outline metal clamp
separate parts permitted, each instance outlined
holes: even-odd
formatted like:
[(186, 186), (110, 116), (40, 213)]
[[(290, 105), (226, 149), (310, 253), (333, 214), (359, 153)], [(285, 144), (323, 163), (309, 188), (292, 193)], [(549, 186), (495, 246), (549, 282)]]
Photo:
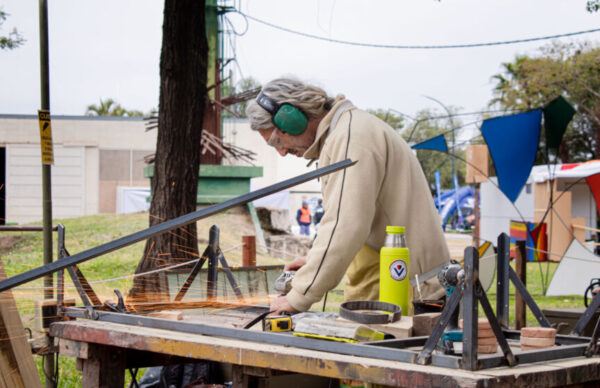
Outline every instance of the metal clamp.
[[(341, 317), (355, 322), (367, 324), (385, 324), (398, 321), (401, 317), (401, 307), (397, 305), (390, 303), (378, 301), (350, 301), (341, 303), (339, 312)], [(371, 311), (383, 311), (391, 313), (376, 313)], [(371, 310), (367, 312), (357, 312), (357, 310)]]

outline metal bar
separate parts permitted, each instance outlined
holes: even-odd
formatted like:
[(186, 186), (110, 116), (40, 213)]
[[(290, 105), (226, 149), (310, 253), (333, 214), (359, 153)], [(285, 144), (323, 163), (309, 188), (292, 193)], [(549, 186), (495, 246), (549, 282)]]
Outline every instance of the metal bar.
[(431, 357), (432, 353), (443, 334), (444, 330), (453, 316), (454, 311), (458, 308), (462, 295), (462, 291), (459, 287), (455, 287), (446, 305), (442, 311), (442, 313), (431, 334), (417, 358), (416, 363), (425, 365), (431, 362)]
[(516, 361), (511, 349), (505, 337), (502, 329), (495, 315), (484, 291), (479, 280), (477, 280), (476, 291), (477, 289), (478, 298), (484, 311), (496, 338), (503, 352), (505, 359), (509, 366), (516, 366)]
[(462, 368), (462, 362), (461, 357), (453, 355), (433, 354), (431, 357), (431, 366), (442, 367), (447, 368), (458, 369)]
[[(79, 283), (83, 290), (87, 295), (92, 303), (92, 304), (97, 305), (101, 305), (102, 303), (85, 277), (76, 264), (71, 267), (72, 268), (79, 281)], [(71, 274), (70, 268), (69, 273)]]
[(581, 317), (576, 324), (572, 332), (573, 335), (581, 336), (585, 328), (589, 322), (592, 318), (594, 314), (600, 306), (600, 299), (599, 294), (594, 297), (592, 301), (586, 309)]
[(463, 337), (462, 362), (465, 369), (473, 371), (478, 369), (477, 357), (478, 337), (478, 296), (476, 292), (476, 285), (478, 281), (478, 274), (479, 264), (478, 251), (473, 246), (465, 248), (464, 255), (464, 269), (465, 273), (463, 301)]
[(210, 228), (209, 235), (209, 240), (208, 265), (207, 288), (207, 297), (209, 300), (216, 299), (217, 295), (218, 269), (218, 262), (217, 253), (219, 249), (219, 229), (215, 224)]
[(198, 273), (206, 261), (206, 258), (208, 254), (209, 247), (207, 247), (203, 253), (200, 259), (197, 261), (192, 270), (189, 274), (187, 278), (174, 299), (176, 301), (181, 301), (187, 292), (189, 288), (195, 279)]
[[(92, 305), (88, 297), (88, 295), (85, 291), (80, 281), (80, 280), (72, 266), (66, 268), (83, 303), (86, 307), (92, 307)], [(62, 259), (65, 260), (67, 259)]]
[(509, 320), (509, 284), (510, 238), (506, 233), (502, 233), (498, 236), (497, 245), (497, 302), (496, 313), (500, 323), (503, 327), (508, 328)]
[(535, 301), (529, 293), (512, 268), (509, 267), (509, 278), (513, 283), (516, 289), (521, 295), (535, 317), (542, 327), (551, 327), (551, 325), (541, 310), (540, 310)]
[[(44, 231), (43, 226), (13, 226), (1, 225), (0, 228), (0, 232), (40, 232)], [(59, 227), (58, 226), (54, 226), (50, 229), (53, 231), (57, 231)]]
[(577, 345), (570, 345), (537, 350), (533, 351), (528, 351), (515, 355), (519, 364), (528, 363), (534, 363), (558, 359), (577, 357), (583, 356), (587, 345), (581, 344)]
[[(64, 297), (65, 293), (64, 288), (64, 270), (57, 271), (57, 311), (58, 315), (62, 315), (64, 312)], [(67, 256), (65, 252), (65, 229), (62, 224), (58, 224), (57, 245), (57, 256), (58, 260), (60, 260)]]
[(164, 222), (151, 227), (120, 238), (79, 253), (59, 261), (54, 262), (14, 276), (0, 282), (0, 292), (4, 291), (68, 267), (133, 244), (164, 232), (172, 230), (242, 204), (261, 198), (282, 190), (354, 165), (357, 161), (345, 160), (295, 177), (226, 201)]
[[(582, 357), (588, 344), (579, 344), (577, 345), (570, 345), (537, 350), (533, 351), (528, 351), (516, 354), (515, 355), (516, 360), (519, 365), (530, 363), (535, 363), (560, 359), (578, 357)], [(500, 367), (506, 365), (506, 360), (501, 356), (493, 356), (489, 357), (480, 357), (479, 361), (481, 370)]]
[(600, 321), (599, 319), (596, 323), (593, 333), (593, 334), (587, 348), (586, 347), (585, 355), (586, 357), (590, 357), (598, 352), (598, 341), (600, 334)]
[(424, 346), (426, 342), (429, 337), (427, 336), (417, 336), (419, 337), (402, 338), (377, 341), (368, 342), (364, 343), (368, 345), (377, 346), (395, 348), (402, 348), (418, 346), (420, 347)]
[[(294, 336), (289, 333), (282, 333), (255, 331), (179, 321), (112, 312), (98, 311), (98, 320), (108, 322), (144, 327), (177, 331), (181, 332), (236, 339), (240, 340), (287, 346), (292, 346), (297, 348), (328, 352), (363, 357), (368, 357), (403, 362), (413, 363), (417, 355), (415, 351), (377, 347), (356, 343), (355, 344), (321, 340)], [(86, 318), (85, 310), (80, 308), (67, 308), (67, 315), (76, 318)]]
[(227, 262), (224, 257), (220, 248), (219, 248), (217, 256), (222, 268), (223, 268), (227, 278), (237, 298), (241, 301), (244, 299), (240, 288), (237, 283)]
[[(50, 112), (50, 87), (49, 64), (48, 5), (48, 0), (39, 0), (39, 13), (40, 83), (41, 110)], [(42, 163), (42, 209), (43, 241), (43, 260), (45, 266), (53, 263), (52, 232), (52, 182), (51, 165), (46, 163)], [(57, 386), (54, 364), (54, 354), (52, 353), (44, 356), (43, 369), (45, 376), (45, 388), (52, 388)], [(43, 274), (44, 294), (44, 299), (53, 299), (53, 277), (51, 273)]]

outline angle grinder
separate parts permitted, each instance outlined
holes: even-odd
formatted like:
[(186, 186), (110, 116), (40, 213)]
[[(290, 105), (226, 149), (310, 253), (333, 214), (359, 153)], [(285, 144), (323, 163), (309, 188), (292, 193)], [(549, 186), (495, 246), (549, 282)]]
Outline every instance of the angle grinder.
[(296, 272), (297, 271), (283, 271), (281, 275), (275, 280), (274, 285), (274, 289), (281, 295), (285, 295), (291, 290), (292, 286), (292, 281)]

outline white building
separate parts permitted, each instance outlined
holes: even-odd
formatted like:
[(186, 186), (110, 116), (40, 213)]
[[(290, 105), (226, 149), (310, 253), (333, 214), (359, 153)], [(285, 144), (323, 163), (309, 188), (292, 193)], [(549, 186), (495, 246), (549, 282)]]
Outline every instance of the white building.
[[(104, 213), (114, 213), (117, 209), (117, 188), (130, 187), (150, 188), (149, 180), (143, 177), (144, 157), (155, 152), (156, 142), (156, 130), (147, 131), (143, 119), (121, 117), (53, 116), (52, 123), (55, 162), (52, 168), (53, 218), (65, 218)], [(41, 170), (40, 136), (37, 115), (0, 115), (0, 168), (5, 171), (4, 185), (6, 198), (0, 203), (7, 223), (24, 223), (40, 221), (42, 217)], [(312, 170), (316, 166), (306, 167), (307, 161), (293, 156), (282, 158), (273, 148), (268, 146), (257, 132), (250, 130), (247, 120), (225, 120), (223, 131), (225, 141), (257, 153), (255, 165), (263, 167), (264, 177), (253, 179), (252, 188), (260, 188)], [(320, 182), (312, 181), (293, 188), (287, 193), (291, 219), (300, 206), (302, 199), (320, 195)]]

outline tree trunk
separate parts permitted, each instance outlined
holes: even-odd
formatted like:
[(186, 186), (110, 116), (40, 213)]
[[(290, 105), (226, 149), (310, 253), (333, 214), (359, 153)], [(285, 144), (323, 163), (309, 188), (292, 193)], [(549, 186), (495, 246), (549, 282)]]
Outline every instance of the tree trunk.
[[(200, 160), (202, 124), (207, 90), (206, 86), (208, 49), (205, 24), (205, 1), (187, 0), (166, 0), (164, 9), (163, 36), (160, 64), (160, 74), (161, 78), (157, 143), (152, 182), (152, 193), (149, 226), (195, 211)], [(135, 272), (142, 273), (167, 265), (198, 258), (196, 223), (192, 223), (183, 228), (148, 239), (143, 256)], [(168, 299), (168, 287), (166, 273), (160, 272), (135, 278), (129, 297), (130, 301), (158, 301)]]

